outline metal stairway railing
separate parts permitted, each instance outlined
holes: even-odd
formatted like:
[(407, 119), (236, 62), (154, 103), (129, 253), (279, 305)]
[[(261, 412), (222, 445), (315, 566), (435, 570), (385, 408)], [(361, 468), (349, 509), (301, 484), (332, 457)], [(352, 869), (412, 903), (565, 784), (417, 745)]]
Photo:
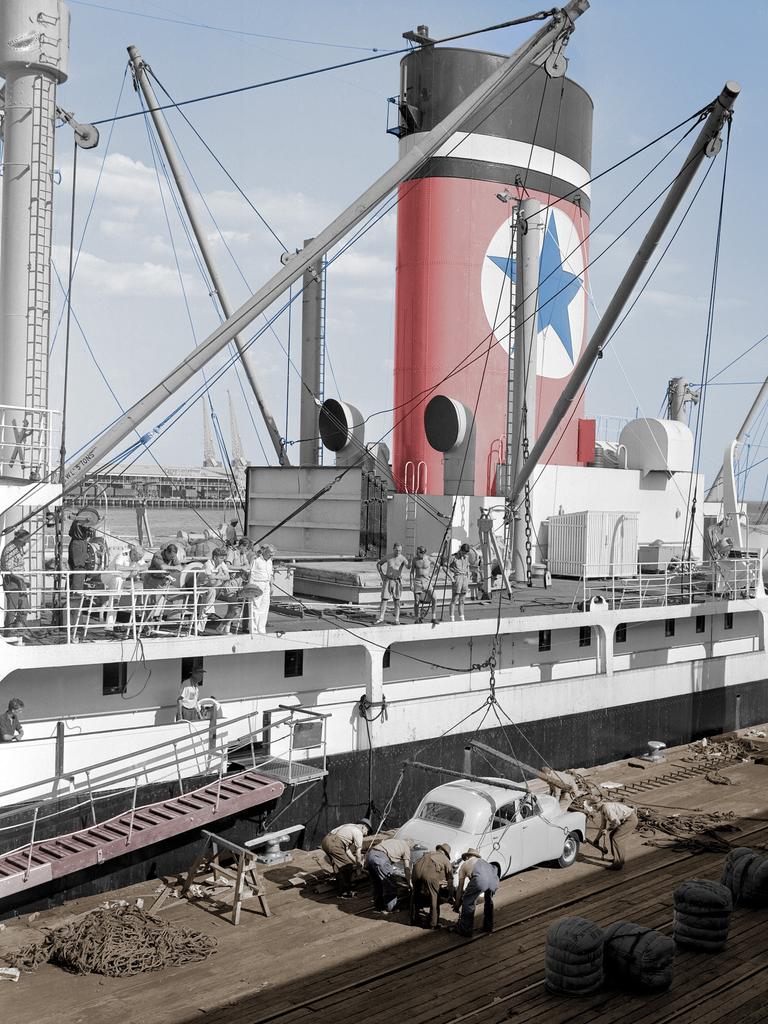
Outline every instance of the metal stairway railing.
[(0, 899), (102, 863), (278, 798), (285, 788), (282, 782), (250, 770), (230, 776), (221, 775), (217, 781), (178, 797), (136, 807), (135, 802), (129, 811), (71, 833), (42, 841), (35, 841), (34, 834), (29, 844), (0, 856)]
[[(280, 796), (286, 785), (296, 786), (322, 779), (326, 774), (326, 714), (297, 707), (280, 706), (287, 716), (255, 729), (253, 723), (256, 711), (227, 721), (212, 720), (208, 729), (75, 769), (3, 791), (0, 798), (7, 805), (10, 797), (16, 807), (0, 812), (0, 823), (11, 819), (12, 825), (0, 824), (0, 835), (30, 826), (29, 841), (0, 856), (0, 898), (144, 846), (157, 842)], [(294, 731), (300, 720), (297, 715), (320, 721), (321, 766), (295, 760)], [(73, 833), (39, 839), (41, 828), (51, 831), (50, 821), (88, 807), (92, 824)], [(178, 780), (179, 797), (136, 807), (141, 777), (145, 783)], [(96, 805), (122, 791), (132, 796), (130, 809), (100, 822)], [(231, 744), (250, 749), (252, 767), (232, 775), (225, 775)], [(186, 777), (218, 774), (218, 780), (184, 793), (185, 765), (191, 766)], [(49, 807), (61, 801), (60, 785), (65, 779), (69, 787), (66, 795), (76, 800), (47, 813)], [(50, 784), (52, 794), (32, 802), (26, 795)], [(274, 733), (285, 725), (286, 749), (272, 750), (281, 743)], [(18, 823), (19, 803), (28, 807), (32, 818)], [(268, 750), (257, 749), (257, 738), (268, 735)], [(244, 723), (243, 730), (231, 728)]]

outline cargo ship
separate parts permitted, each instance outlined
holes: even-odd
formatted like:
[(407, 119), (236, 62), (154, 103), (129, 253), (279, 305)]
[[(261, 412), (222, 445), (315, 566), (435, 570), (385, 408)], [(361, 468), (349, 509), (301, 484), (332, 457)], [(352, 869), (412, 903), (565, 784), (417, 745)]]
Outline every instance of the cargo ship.
[[(460, 768), (473, 737), (534, 764), (589, 765), (768, 719), (763, 535), (737, 499), (734, 468), (737, 440), (728, 443), (717, 492), (706, 492), (688, 419), (691, 390), (680, 377), (670, 381), (667, 416), (630, 418), (607, 429), (584, 413), (584, 387), (665, 231), (704, 162), (716, 159), (740, 89), (732, 82), (691, 118), (691, 149), (656, 206), (645, 240), (597, 326), (588, 331), (592, 101), (566, 73), (566, 43), (589, 4), (576, 0), (554, 13), (510, 56), (444, 45), (423, 26), (410, 34), (394, 106), (398, 160), (238, 309), (231, 309), (195, 218), (147, 63), (129, 46), (130, 68), (168, 159), (221, 306), (223, 323), (118, 419), (65, 459), (60, 416), (49, 404), (50, 255), (54, 124), (63, 119), (86, 161), (99, 133), (57, 107), (56, 89), (68, 76), (69, 15), (64, 0), (9, 0), (0, 11), (0, 73), (5, 77), (2, 251), (0, 255), (0, 485), (5, 627), (0, 645), (2, 697), (24, 699), (23, 737), (0, 744), (0, 914), (186, 865), (202, 826), (250, 838), (298, 823), (309, 841), (356, 814), (405, 821), (425, 788), (415, 761)], [(69, 568), (62, 500), (92, 474), (153, 446), (146, 421), (231, 342), (248, 376), (281, 464), (245, 470), (244, 527), (255, 545), (275, 544), (266, 633), (251, 590), (212, 600), (204, 563), (227, 538), (184, 538), (179, 564), (163, 565), (161, 587), (124, 541), (91, 529), (92, 564)], [(372, 440), (354, 395), (325, 397), (322, 366), (323, 270), (342, 243), (375, 219), (385, 201), (398, 206), (393, 430)], [(300, 464), (292, 466), (250, 359), (248, 325), (300, 284), (303, 306)], [(179, 716), (179, 689), (196, 671), (205, 671), (201, 717)], [(393, 544), (402, 544), (398, 607), (378, 604)], [(429, 569), (414, 597), (410, 566), (420, 549)], [(435, 596), (434, 610), (416, 606), (424, 591)], [(233, 632), (226, 607), (240, 603)]]

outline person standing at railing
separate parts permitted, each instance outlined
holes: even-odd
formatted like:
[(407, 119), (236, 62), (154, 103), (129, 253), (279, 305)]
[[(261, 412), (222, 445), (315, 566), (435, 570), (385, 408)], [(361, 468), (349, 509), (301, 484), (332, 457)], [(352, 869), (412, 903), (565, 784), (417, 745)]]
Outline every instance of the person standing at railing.
[(259, 548), (251, 565), (248, 583), (244, 591), (246, 596), (250, 596), (255, 631), (265, 636), (270, 603), (271, 595), (271, 585), (274, 573), (273, 560), (276, 553), (275, 547), (270, 544), (264, 544)]
[(189, 676), (182, 681), (177, 701), (177, 721), (200, 721), (203, 717), (200, 705), (200, 693), (203, 683), (203, 676), (206, 670), (196, 665), (190, 671)]
[(20, 528), (15, 531), (13, 540), (7, 544), (0, 555), (0, 569), (3, 575), (3, 585), (5, 597), (5, 607), (4, 630), (7, 635), (18, 635), (18, 631), (24, 630), (30, 606), (28, 591), (28, 584), (24, 576), (25, 564), (25, 551), (31, 534), (24, 528)]
[(29, 417), (25, 416), (21, 427), (18, 426), (16, 419), (12, 419), (13, 430), (15, 439), (15, 446), (12, 452), (9, 462), (9, 471), (13, 466), (15, 461), (18, 459), (23, 474), (26, 470), (25, 463), (25, 453), (26, 443), (31, 436), (33, 432), (29, 424)]
[(23, 729), (20, 722), (18, 712), (24, 708), (24, 703), (20, 698), (14, 697), (9, 702), (7, 711), (0, 715), (0, 742), (11, 742), (23, 739)]
[(454, 621), (457, 605), (459, 621), (464, 621), (464, 606), (469, 584), (470, 570), (469, 545), (464, 542), (450, 560), (448, 568), (448, 572), (452, 582), (452, 595), (449, 608), (450, 621)]

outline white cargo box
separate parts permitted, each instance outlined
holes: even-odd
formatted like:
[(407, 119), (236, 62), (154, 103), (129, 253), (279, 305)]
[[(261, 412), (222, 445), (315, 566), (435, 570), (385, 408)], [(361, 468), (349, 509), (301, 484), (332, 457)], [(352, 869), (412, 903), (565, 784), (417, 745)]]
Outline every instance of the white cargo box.
[(549, 569), (553, 575), (579, 577), (633, 576), (637, 573), (638, 553), (638, 512), (581, 511), (550, 517), (548, 521), (548, 553)]

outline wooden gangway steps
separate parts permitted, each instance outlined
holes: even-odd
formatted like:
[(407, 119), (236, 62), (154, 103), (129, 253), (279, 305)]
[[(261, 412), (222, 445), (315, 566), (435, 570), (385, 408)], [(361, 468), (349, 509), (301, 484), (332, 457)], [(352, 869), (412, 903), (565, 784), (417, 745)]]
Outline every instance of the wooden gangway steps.
[(209, 784), (176, 797), (131, 809), (122, 814), (69, 834), (41, 841), (35, 841), (0, 856), (0, 899), (21, 892), (152, 845), (276, 799), (284, 792), (284, 784), (278, 778), (250, 770), (226, 775)]

